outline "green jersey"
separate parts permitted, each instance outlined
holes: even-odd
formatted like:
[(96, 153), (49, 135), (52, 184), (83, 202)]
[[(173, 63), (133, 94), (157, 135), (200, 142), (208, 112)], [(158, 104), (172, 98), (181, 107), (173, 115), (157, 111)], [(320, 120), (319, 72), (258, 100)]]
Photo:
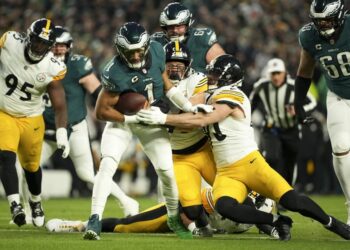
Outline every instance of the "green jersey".
[[(63, 85), (65, 92), (67, 108), (68, 118), (67, 124), (71, 126), (79, 122), (85, 118), (87, 114), (87, 110), (85, 102), (86, 91), (84, 87), (78, 81), (85, 76), (91, 74), (93, 70), (92, 64), (90, 59), (86, 57), (81, 55), (73, 54), (68, 57), (66, 64), (67, 68), (67, 72), (65, 78), (61, 81)], [(54, 111), (48, 98), (46, 98), (46, 105), (44, 113), (44, 118), (47, 128), (54, 128), (55, 120), (55, 116)]]
[(307, 51), (320, 65), (326, 79), (327, 87), (333, 92), (339, 96), (346, 99), (350, 99), (350, 16), (345, 16), (345, 20), (342, 32), (340, 34), (338, 39), (329, 41), (322, 38), (318, 33), (314, 24), (310, 23), (301, 28), (299, 32), (299, 42), (303, 49)]
[[(191, 54), (193, 61), (191, 67), (197, 72), (206, 73), (206, 64), (207, 66), (206, 58), (206, 54), (213, 44), (217, 42), (217, 38), (215, 33), (212, 29), (208, 28), (190, 28), (187, 35), (186, 39), (184, 42), (188, 48)], [(170, 41), (166, 36), (164, 32), (155, 32), (151, 38), (159, 42), (164, 46)]]
[(151, 40), (148, 54), (149, 58), (147, 59), (146, 66), (138, 70), (129, 68), (122, 60), (120, 57), (116, 56), (106, 65), (101, 75), (102, 85), (106, 90), (120, 94), (121, 92), (132, 91), (137, 92), (145, 96), (149, 102), (160, 99), (164, 96), (164, 86), (162, 78), (162, 74), (165, 70), (165, 53), (163, 47), (157, 42)]

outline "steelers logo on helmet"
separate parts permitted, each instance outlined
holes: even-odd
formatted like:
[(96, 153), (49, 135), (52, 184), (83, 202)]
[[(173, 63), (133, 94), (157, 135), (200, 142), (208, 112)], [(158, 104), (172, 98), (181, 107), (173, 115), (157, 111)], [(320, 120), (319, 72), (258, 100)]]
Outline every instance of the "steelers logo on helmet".
[(165, 45), (164, 47), (166, 55), (167, 70), (170, 80), (172, 80), (173, 84), (175, 84), (179, 81), (185, 78), (188, 74), (190, 70), (190, 66), (192, 61), (191, 57), (190, 52), (186, 46), (186, 45), (176, 40), (177, 41), (172, 41)]
[[(172, 3), (169, 3), (164, 9), (161, 13), (160, 16), (159, 20), (161, 28), (163, 29), (168, 38), (172, 41), (173, 41), (177, 40), (182, 41), (186, 38), (186, 34), (189, 28), (193, 23), (194, 21), (192, 18), (192, 14), (189, 9), (180, 3), (176, 2)], [(168, 33), (167, 28), (169, 26), (175, 26), (178, 25), (186, 25), (186, 30), (184, 34), (172, 34)]]
[(216, 87), (220, 87), (230, 85), (240, 87), (242, 86), (244, 75), (240, 62), (236, 58), (231, 55), (225, 54), (226, 55), (221, 55), (211, 61), (206, 67), (208, 75), (208, 84), (211, 85), (211, 88)]
[(119, 30), (116, 35), (114, 40), (118, 56), (126, 63), (129, 68), (135, 69), (139, 69), (145, 66), (147, 60), (150, 44), (150, 37), (148, 33), (143, 26), (137, 23), (133, 22), (128, 22), (123, 25)]
[(310, 16), (317, 30), (321, 37), (328, 39), (333, 37), (339, 31), (342, 26), (344, 22), (344, 17), (345, 13), (344, 8), (344, 0), (313, 0), (310, 6)]
[(25, 44), (25, 56), (27, 60), (31, 63), (36, 63), (42, 60), (45, 56), (50, 50), (54, 44), (56, 38), (54, 30), (54, 25), (50, 19), (43, 18), (33, 22), (30, 26), (27, 31), (27, 36)]

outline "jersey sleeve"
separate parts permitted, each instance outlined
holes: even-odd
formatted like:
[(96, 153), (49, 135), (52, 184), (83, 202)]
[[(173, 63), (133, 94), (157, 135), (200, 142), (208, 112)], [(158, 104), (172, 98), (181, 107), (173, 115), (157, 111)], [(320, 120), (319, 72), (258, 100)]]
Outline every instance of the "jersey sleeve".
[(298, 37), (299, 45), (306, 51), (312, 55), (315, 53), (315, 47), (314, 49), (315, 44), (315, 40), (314, 42), (313, 39), (315, 31), (312, 23), (310, 23), (308, 24), (303, 26), (299, 31)]
[(227, 88), (221, 90), (212, 97), (213, 103), (224, 104), (226, 104), (230, 106), (230, 107), (234, 107), (238, 105), (238, 106), (242, 106), (244, 102), (246, 97), (244, 95), (241, 91), (237, 89)]
[(79, 79), (84, 77), (92, 73), (93, 71), (93, 66), (90, 58), (84, 56), (80, 56), (82, 57), (78, 59), (80, 60), (77, 60), (78, 68), (77, 66), (79, 77)]
[(128, 78), (127, 77), (122, 71), (118, 70), (113, 61), (115, 60), (112, 60), (111, 62), (107, 64), (101, 75), (101, 83), (102, 87), (108, 91), (118, 93), (122, 93), (123, 91), (130, 90), (130, 87), (127, 83)]
[(202, 93), (208, 90), (208, 80), (207, 76), (201, 73), (195, 73), (198, 75), (197, 78), (197, 83), (194, 89), (193, 95), (200, 93)]
[(152, 49), (154, 50), (154, 54), (159, 58), (160, 64), (160, 68), (161, 72), (164, 72), (165, 70), (165, 60), (166, 62), (165, 56), (165, 52), (163, 46), (158, 42), (152, 40), (151, 43)]
[(9, 32), (7, 32), (3, 34), (0, 39), (0, 49), (4, 47), (7, 36)]

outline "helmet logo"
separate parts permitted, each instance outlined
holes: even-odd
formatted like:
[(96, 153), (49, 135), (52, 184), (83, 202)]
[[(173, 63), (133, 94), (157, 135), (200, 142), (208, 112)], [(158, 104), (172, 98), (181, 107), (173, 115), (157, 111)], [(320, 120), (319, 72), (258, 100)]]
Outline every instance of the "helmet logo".
[(45, 74), (43, 73), (39, 73), (36, 77), (37, 81), (42, 82), (44, 82), (46, 78)]

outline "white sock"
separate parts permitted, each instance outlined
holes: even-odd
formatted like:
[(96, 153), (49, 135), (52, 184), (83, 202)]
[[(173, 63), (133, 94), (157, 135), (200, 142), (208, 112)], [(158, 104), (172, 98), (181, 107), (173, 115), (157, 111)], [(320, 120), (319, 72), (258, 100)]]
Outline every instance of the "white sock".
[(125, 207), (125, 203), (130, 199), (121, 189), (117, 184), (113, 181), (111, 185), (111, 194), (120, 202), (123, 207)]
[(196, 227), (195, 222), (191, 222), (187, 227), (190, 232), (194, 232), (193, 231)]
[(11, 204), (14, 200), (18, 205), (20, 202), (20, 198), (19, 194), (12, 194), (8, 196), (7, 197), (8, 201), (10, 206), (11, 206)]
[(164, 196), (167, 209), (167, 212), (168, 216), (173, 216), (179, 214), (178, 207), (178, 201), (179, 203), (178, 196), (178, 191), (173, 170), (174, 169), (170, 169), (164, 170), (158, 169), (157, 172), (158, 176), (160, 179), (162, 193)]
[(335, 156), (333, 153), (333, 163), (334, 169), (342, 189), (347, 203), (350, 203), (350, 153), (347, 154), (343, 156)]
[(30, 194), (30, 200), (33, 202), (40, 202), (41, 200), (41, 195), (40, 194), (38, 195), (34, 195)]
[(111, 188), (113, 180), (112, 179), (115, 173), (117, 164), (112, 158), (108, 157), (103, 158), (100, 164), (100, 168), (95, 178), (92, 197), (91, 215), (98, 214), (101, 221), (102, 216), (108, 196), (111, 192)]

